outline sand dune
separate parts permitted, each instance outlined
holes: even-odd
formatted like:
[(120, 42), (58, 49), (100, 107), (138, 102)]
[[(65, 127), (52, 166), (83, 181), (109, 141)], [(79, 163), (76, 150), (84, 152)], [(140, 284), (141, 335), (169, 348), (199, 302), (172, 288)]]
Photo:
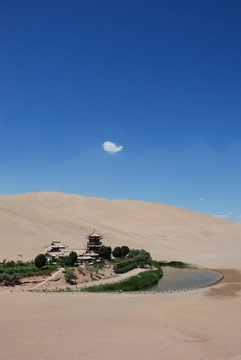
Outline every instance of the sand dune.
[(161, 204), (122, 200), (108, 200), (97, 198), (88, 198), (77, 195), (54, 193), (35, 193), (0, 197), (0, 253), (2, 258), (16, 259), (18, 253), (22, 253), (24, 259), (32, 258), (43, 250), (43, 246), (56, 239), (71, 246), (83, 247), (86, 241), (84, 236), (95, 229), (104, 235), (104, 243), (113, 246), (125, 244), (133, 248), (143, 248), (150, 251), (155, 259), (177, 259), (214, 268), (221, 268), (225, 275), (224, 281), (212, 288), (188, 292), (153, 295), (115, 294), (43, 294), (2, 291), (0, 295), (1, 304), (0, 321), (3, 330), (0, 338), (1, 360), (20, 360), (25, 359), (44, 360), (66, 359), (77, 360), (113, 359), (122, 360), (148, 359), (155, 360), (241, 360), (241, 292), (241, 263), (240, 259), (241, 247), (240, 235), (241, 225), (191, 211)]
[[(90, 198), (77, 195), (49, 192), (0, 196), (0, 252), (4, 258), (16, 259), (18, 253), (22, 253), (24, 259), (32, 258), (42, 251), (44, 246), (55, 240), (59, 240), (68, 245), (76, 247), (84, 247), (86, 242), (85, 236), (95, 229), (104, 235), (104, 243), (113, 246), (125, 244), (133, 248), (143, 248), (151, 252), (154, 258), (161, 259), (178, 259), (207, 266), (238, 266), (240, 262), (238, 253), (240, 244), (239, 237), (241, 224), (236, 224), (192, 211), (162, 204), (125, 200), (109, 200), (98, 198)], [(226, 256), (231, 251), (232, 256)]]

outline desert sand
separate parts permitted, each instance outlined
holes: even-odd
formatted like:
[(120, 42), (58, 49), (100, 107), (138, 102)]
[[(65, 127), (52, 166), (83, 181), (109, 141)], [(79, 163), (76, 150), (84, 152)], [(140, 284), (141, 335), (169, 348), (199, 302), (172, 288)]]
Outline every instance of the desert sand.
[(32, 258), (42, 251), (44, 246), (56, 239), (72, 247), (84, 247), (86, 241), (85, 236), (95, 229), (104, 236), (104, 244), (113, 246), (126, 245), (132, 248), (143, 248), (151, 252), (154, 259), (179, 260), (221, 270), (225, 276), (221, 282), (213, 287), (198, 290), (161, 294), (127, 294), (39, 293), (0, 291), (1, 305), (0, 321), (2, 328), (0, 340), (1, 360), (44, 359), (120, 359), (211, 360), (241, 359), (241, 243), (240, 238), (241, 224), (230, 222), (195, 212), (167, 205), (126, 200), (108, 200), (97, 198), (88, 198), (77, 195), (57, 193), (34, 193), (5, 196), (0, 196), (0, 253), (2, 258), (19, 259), (19, 253), (24, 260)]

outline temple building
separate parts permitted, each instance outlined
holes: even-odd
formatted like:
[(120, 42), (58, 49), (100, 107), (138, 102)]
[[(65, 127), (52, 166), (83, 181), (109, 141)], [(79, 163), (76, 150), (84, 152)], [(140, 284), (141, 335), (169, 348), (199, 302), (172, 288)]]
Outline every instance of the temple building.
[(43, 253), (48, 261), (58, 259), (56, 258), (62, 257), (64, 256), (65, 250), (68, 247), (65, 245), (61, 244), (61, 242), (59, 241), (54, 241), (49, 245), (44, 247), (46, 248), (44, 252)]
[(48, 261), (55, 261), (59, 258), (62, 258), (67, 256), (73, 251), (77, 253), (78, 258), (78, 262), (81, 263), (92, 262), (97, 260), (99, 256), (98, 254), (98, 250), (99, 248), (102, 244), (101, 240), (103, 239), (103, 236), (98, 234), (94, 229), (94, 232), (91, 234), (87, 236), (88, 242), (87, 240), (87, 245), (85, 249), (73, 248), (69, 248), (68, 246), (64, 245), (59, 241), (54, 241), (49, 245), (44, 247), (46, 248), (43, 253)]

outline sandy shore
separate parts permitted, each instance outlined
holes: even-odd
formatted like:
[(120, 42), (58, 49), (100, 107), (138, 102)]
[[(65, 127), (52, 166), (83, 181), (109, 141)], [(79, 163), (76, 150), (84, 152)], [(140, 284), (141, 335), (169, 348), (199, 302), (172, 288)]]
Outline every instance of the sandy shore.
[(234, 269), (219, 269), (225, 274), (225, 278), (219, 284), (214, 287), (187, 292), (158, 294), (118, 294), (46, 293), (16, 293), (8, 291), (1, 294), (1, 309), (0, 319), (3, 331), (0, 338), (1, 354), (1, 360), (21, 360), (25, 358), (38, 360), (43, 359), (87, 359), (164, 359), (169, 360), (203, 359), (212, 360), (233, 359), (237, 360), (241, 358), (241, 315), (240, 311), (241, 297), (241, 272)]

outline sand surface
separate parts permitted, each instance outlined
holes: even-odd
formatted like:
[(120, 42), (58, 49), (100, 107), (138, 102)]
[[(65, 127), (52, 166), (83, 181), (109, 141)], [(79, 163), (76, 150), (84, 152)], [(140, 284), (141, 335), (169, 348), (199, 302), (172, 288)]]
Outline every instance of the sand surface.
[(35, 193), (0, 197), (0, 253), (2, 258), (15, 259), (31, 259), (53, 240), (59, 240), (72, 247), (84, 247), (86, 241), (85, 236), (95, 229), (104, 235), (104, 244), (113, 246), (127, 245), (133, 248), (143, 248), (151, 252), (155, 259), (180, 260), (224, 271), (225, 278), (215, 287), (187, 292), (181, 292), (162, 294), (90, 294), (74, 293), (49, 294), (21, 292), (1, 291), (0, 296), (1, 305), (0, 320), (2, 331), (0, 339), (1, 360), (44, 359), (123, 359), (204, 360), (241, 359), (241, 225), (191, 211), (166, 205), (134, 201), (87, 198), (76, 195), (53, 193)]

